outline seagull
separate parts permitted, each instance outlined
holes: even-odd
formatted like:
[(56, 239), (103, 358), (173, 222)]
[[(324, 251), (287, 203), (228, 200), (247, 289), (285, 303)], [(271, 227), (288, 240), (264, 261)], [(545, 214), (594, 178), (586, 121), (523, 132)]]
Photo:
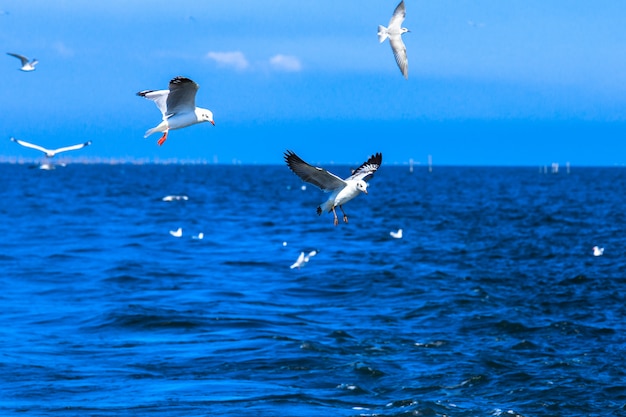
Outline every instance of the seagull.
[(205, 233), (201, 232), (197, 235), (192, 236), (192, 239), (198, 240), (202, 240), (204, 238), (204, 234)]
[(390, 234), (393, 238), (400, 239), (403, 237), (403, 233), (402, 229), (398, 229), (398, 231), (397, 232), (391, 231)]
[(290, 269), (298, 268), (299, 270), (305, 263), (309, 262), (310, 258), (316, 255), (317, 254), (317, 250), (313, 250), (306, 254), (304, 253), (306, 252), (301, 252), (298, 258), (295, 263), (290, 266)]
[(137, 95), (144, 97), (155, 102), (156, 105), (162, 114), (162, 122), (155, 127), (146, 131), (144, 138), (156, 132), (163, 132), (162, 136), (157, 142), (160, 147), (166, 140), (170, 129), (178, 129), (204, 122), (209, 122), (214, 126), (213, 113), (209, 110), (195, 106), (195, 96), (200, 86), (191, 79), (179, 76), (174, 78), (170, 81), (168, 90), (146, 90), (138, 92)]
[(179, 227), (176, 231), (169, 231), (169, 232), (172, 236), (177, 237), (177, 238), (182, 237), (182, 228)]
[(402, 39), (401, 35), (409, 31), (407, 28), (401, 27), (406, 15), (404, 0), (402, 0), (395, 9), (387, 27), (380, 25), (378, 27), (378, 38), (380, 43), (384, 42), (384, 40), (388, 38), (397, 64), (405, 78), (408, 79), (408, 61), (406, 47)]
[(312, 166), (304, 161), (293, 152), (288, 150), (284, 155), (285, 160), (290, 169), (304, 181), (308, 182), (316, 186), (325, 192), (332, 192), (327, 201), (317, 207), (317, 214), (320, 215), (324, 212), (328, 212), (332, 211), (334, 215), (334, 225), (338, 226), (338, 218), (335, 209), (338, 205), (343, 214), (343, 221), (347, 224), (348, 218), (342, 206), (355, 197), (361, 192), (367, 194), (368, 183), (365, 181), (370, 179), (382, 163), (382, 154), (380, 153), (373, 155), (363, 164), (353, 171), (352, 175), (344, 180), (337, 176), (321, 168)]
[(604, 249), (597, 246), (595, 246), (591, 249), (593, 249), (593, 255), (595, 256), (599, 256), (603, 255)]
[(19, 69), (26, 72), (35, 70), (35, 66), (38, 62), (37, 58), (30, 61), (27, 57), (26, 57), (22, 55), (13, 53), (7, 53), (7, 54), (16, 58), (20, 59), (22, 65), (23, 66)]
[(52, 150), (43, 147), (35, 144), (30, 143), (20, 140), (11, 137), (10, 139), (15, 142), (22, 146), (38, 150), (44, 153), (47, 158), (52, 158), (57, 154), (62, 152), (81, 149), (82, 148), (91, 145), (92, 142), (90, 141), (80, 144), (64, 147)]
[(188, 200), (188, 196), (184, 195), (168, 195), (164, 197), (163, 196), (162, 200), (167, 202), (184, 200), (184, 201)]

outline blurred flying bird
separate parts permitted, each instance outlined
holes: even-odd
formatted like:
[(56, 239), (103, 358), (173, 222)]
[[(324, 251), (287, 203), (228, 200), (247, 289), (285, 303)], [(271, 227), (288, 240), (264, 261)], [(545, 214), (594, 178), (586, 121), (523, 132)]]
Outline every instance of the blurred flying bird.
[(27, 57), (26, 57), (22, 55), (13, 53), (6, 53), (9, 55), (19, 59), (21, 62), (21, 66), (20, 70), (26, 72), (35, 70), (35, 66), (38, 62), (37, 58), (30, 61)]
[(311, 258), (317, 254), (317, 250), (313, 250), (306, 254), (304, 253), (306, 252), (301, 252), (298, 258), (295, 263), (290, 266), (290, 269), (298, 268), (299, 270), (306, 263), (308, 263), (310, 259)]
[(81, 149), (92, 144), (91, 140), (84, 143), (60, 148), (51, 150), (35, 144), (20, 140), (11, 137), (10, 140), (22, 146), (38, 150), (44, 153), (47, 158), (51, 158), (58, 154), (63, 152)]

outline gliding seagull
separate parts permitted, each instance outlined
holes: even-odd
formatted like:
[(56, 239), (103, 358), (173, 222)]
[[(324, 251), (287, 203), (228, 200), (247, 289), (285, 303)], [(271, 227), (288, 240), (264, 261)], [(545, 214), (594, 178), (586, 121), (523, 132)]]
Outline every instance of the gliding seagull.
[(214, 126), (213, 114), (210, 110), (202, 108), (196, 107), (195, 102), (195, 96), (200, 86), (191, 79), (179, 76), (172, 79), (169, 84), (168, 90), (146, 90), (138, 92), (137, 95), (144, 97), (154, 102), (162, 114), (162, 122), (155, 127), (146, 131), (144, 138), (156, 132), (163, 132), (162, 136), (157, 142), (160, 147), (166, 141), (169, 130), (178, 129), (204, 122), (209, 122)]
[(34, 59), (29, 62), (29, 59), (25, 56), (13, 53), (7, 53), (7, 54), (16, 58), (20, 59), (22, 66), (20, 69), (22, 71), (26, 71), (26, 72), (35, 70), (35, 66), (38, 62), (38, 60)]
[(404, 0), (402, 0), (395, 9), (387, 27), (380, 25), (378, 27), (378, 38), (380, 43), (384, 42), (385, 39), (389, 38), (389, 42), (397, 64), (405, 78), (408, 79), (408, 61), (406, 47), (402, 39), (401, 35), (410, 31), (406, 28), (401, 27), (406, 15)]
[(285, 160), (290, 169), (304, 181), (311, 183), (326, 192), (332, 192), (327, 201), (317, 207), (317, 214), (320, 215), (324, 212), (328, 212), (332, 211), (334, 215), (334, 225), (338, 226), (338, 218), (335, 209), (338, 205), (343, 214), (343, 221), (347, 224), (348, 218), (342, 206), (355, 197), (361, 192), (367, 194), (368, 183), (365, 181), (370, 179), (382, 163), (382, 154), (380, 153), (373, 155), (364, 163), (355, 170), (352, 175), (344, 180), (337, 176), (321, 168), (312, 166), (304, 161), (293, 152), (288, 150), (284, 155)]
[(77, 150), (90, 145), (92, 142), (90, 141), (80, 144), (64, 147), (52, 150), (43, 147), (35, 144), (30, 143), (10, 137), (11, 141), (15, 142), (20, 145), (29, 148), (35, 149), (40, 151), (44, 153), (47, 158), (52, 158), (59, 153), (73, 150)]
[(169, 231), (170, 235), (171, 235), (178, 238), (182, 236), (183, 232), (181, 227), (180, 227), (175, 231)]
[(306, 263), (308, 263), (311, 257), (315, 256), (317, 254), (317, 250), (313, 250), (306, 254), (302, 251), (295, 263), (290, 266), (290, 269), (298, 268), (299, 270)]

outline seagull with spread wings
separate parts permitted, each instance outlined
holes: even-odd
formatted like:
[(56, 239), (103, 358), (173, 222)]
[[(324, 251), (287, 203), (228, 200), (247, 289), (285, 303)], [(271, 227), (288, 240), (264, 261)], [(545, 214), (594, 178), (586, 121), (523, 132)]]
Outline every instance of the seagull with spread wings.
[(204, 122), (209, 122), (214, 126), (213, 113), (209, 110), (195, 106), (195, 100), (196, 94), (199, 88), (198, 84), (188, 78), (179, 76), (172, 79), (169, 84), (168, 90), (144, 90), (136, 94), (154, 102), (162, 114), (162, 122), (157, 126), (146, 131), (144, 138), (156, 132), (163, 132), (162, 136), (157, 142), (160, 147), (166, 141), (169, 130), (178, 129)]
[(29, 148), (35, 149), (40, 151), (44, 153), (47, 158), (52, 158), (58, 154), (63, 152), (81, 149), (92, 144), (91, 140), (84, 143), (60, 148), (51, 150), (35, 144), (20, 140), (10, 137), (11, 141), (15, 142), (20, 145)]
[(311, 258), (317, 254), (319, 252), (316, 250), (312, 250), (307, 254), (306, 255), (304, 251), (302, 251), (295, 263), (290, 266), (290, 269), (298, 268), (299, 270), (306, 263), (308, 263), (310, 259)]
[(407, 28), (401, 27), (406, 15), (404, 0), (402, 0), (395, 9), (387, 27), (380, 25), (378, 27), (378, 38), (380, 43), (384, 42), (385, 39), (389, 38), (389, 42), (397, 64), (405, 78), (408, 79), (408, 60), (406, 47), (402, 39), (401, 35), (409, 31)]
[(337, 176), (321, 168), (312, 166), (303, 160), (293, 152), (288, 150), (284, 155), (285, 160), (290, 169), (304, 181), (308, 182), (316, 186), (325, 192), (330, 192), (332, 193), (326, 202), (317, 207), (317, 212), (319, 216), (323, 213), (332, 211), (334, 215), (334, 225), (338, 226), (338, 218), (335, 209), (338, 205), (343, 214), (343, 221), (347, 224), (348, 218), (342, 206), (349, 201), (356, 197), (361, 192), (367, 194), (368, 183), (366, 181), (370, 179), (380, 166), (382, 162), (382, 154), (380, 153), (373, 155), (363, 164), (353, 171), (352, 175), (344, 180)]
[(22, 55), (13, 53), (7, 53), (7, 54), (16, 58), (20, 59), (22, 67), (19, 69), (22, 71), (26, 71), (26, 72), (35, 70), (35, 66), (38, 62), (38, 59), (28, 60), (30, 59)]

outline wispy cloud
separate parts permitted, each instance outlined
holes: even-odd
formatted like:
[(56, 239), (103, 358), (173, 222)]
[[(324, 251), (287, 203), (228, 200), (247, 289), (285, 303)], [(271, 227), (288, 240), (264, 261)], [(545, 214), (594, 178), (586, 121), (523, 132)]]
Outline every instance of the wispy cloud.
[(302, 70), (302, 65), (300, 61), (297, 57), (289, 55), (277, 54), (267, 60), (250, 63), (244, 53), (240, 51), (218, 52), (212, 51), (207, 53), (206, 57), (212, 60), (222, 67), (231, 68), (235, 70), (240, 71), (251, 69), (268, 69), (268, 63), (271, 70), (285, 72), (298, 72)]
[(302, 67), (300, 60), (296, 57), (287, 55), (278, 54), (270, 58), (270, 64), (274, 69), (282, 71), (295, 72), (301, 71)]
[(69, 57), (74, 56), (74, 51), (62, 42), (61, 41), (57, 41), (52, 45), (54, 49), (61, 56), (65, 57)]
[(250, 64), (243, 53), (239, 51), (234, 51), (230, 52), (208, 52), (207, 57), (215, 61), (218, 65), (226, 67), (230, 67), (240, 71), (248, 68)]

